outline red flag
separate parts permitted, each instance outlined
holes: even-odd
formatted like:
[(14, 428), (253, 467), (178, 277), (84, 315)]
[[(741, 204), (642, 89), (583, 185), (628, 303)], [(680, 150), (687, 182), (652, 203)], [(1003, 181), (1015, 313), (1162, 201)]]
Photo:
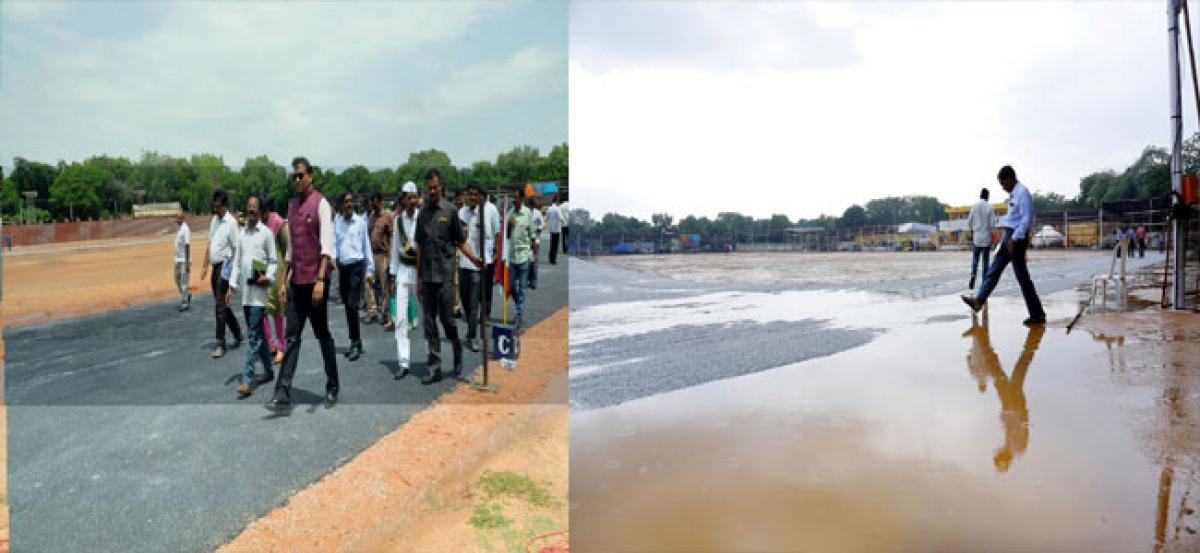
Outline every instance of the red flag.
[(494, 279), (495, 283), (502, 285), (503, 297), (507, 300), (510, 294), (509, 277), (509, 273), (507, 263), (503, 257), (505, 238), (507, 231), (507, 223), (506, 219), (507, 211), (507, 206), (501, 208), (500, 216), (501, 220), (501, 229), (499, 239), (496, 245), (497, 249), (496, 251), (501, 253), (500, 260), (496, 264)]

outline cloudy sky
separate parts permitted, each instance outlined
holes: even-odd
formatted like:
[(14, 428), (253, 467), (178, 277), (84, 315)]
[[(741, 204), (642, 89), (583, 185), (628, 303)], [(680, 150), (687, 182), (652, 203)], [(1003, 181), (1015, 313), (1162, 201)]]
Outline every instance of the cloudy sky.
[(397, 166), (413, 151), (435, 148), (448, 152), (458, 166), (489, 159), (522, 143), (546, 150), (567, 139), (567, 5), (559, 3), (521, 2), (382, 3), (86, 2), (40, 2), (5, 0), (0, 3), (0, 161), (7, 166), (15, 155), (44, 161), (79, 160), (99, 153), (137, 158), (144, 149), (177, 155), (208, 152), (223, 156), (227, 164), (238, 168), (246, 158), (265, 153), (281, 164), (302, 152), (319, 165)]
[[(1146, 146), (1170, 143), (1166, 1), (1050, 3), (1036, 2), (836, 2), (759, 4), (574, 2), (570, 8), (570, 80), (573, 207), (587, 208), (596, 216), (612, 211), (647, 218), (653, 212), (715, 216), (718, 211), (736, 211), (761, 217), (780, 212), (793, 218), (842, 213), (849, 205), (888, 195), (929, 194), (954, 205), (968, 205), (985, 185), (998, 192), (994, 174), (1008, 163), (1033, 190), (1076, 196), (1080, 177), (1101, 169), (1124, 170)], [(1189, 74), (1185, 72), (1185, 134), (1197, 127)]]

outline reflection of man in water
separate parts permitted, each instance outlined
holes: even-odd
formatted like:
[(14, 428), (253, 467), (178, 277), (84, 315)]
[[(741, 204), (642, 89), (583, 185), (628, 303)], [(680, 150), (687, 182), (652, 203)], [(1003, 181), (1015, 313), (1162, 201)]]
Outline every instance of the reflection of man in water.
[(995, 452), (994, 461), (997, 471), (1007, 472), (1014, 457), (1019, 456), (1027, 449), (1029, 434), (1029, 415), (1023, 388), (1024, 379), (1045, 331), (1043, 324), (1029, 327), (1022, 351), (1010, 375), (1006, 375), (1000, 365), (999, 359), (991, 345), (986, 314), (980, 327), (977, 315), (972, 315), (972, 328), (965, 333), (973, 338), (972, 350), (968, 355), (968, 366), (979, 384), (981, 393), (986, 389), (986, 375), (990, 376), (1001, 403), (1000, 419), (1004, 428), (1005, 444)]

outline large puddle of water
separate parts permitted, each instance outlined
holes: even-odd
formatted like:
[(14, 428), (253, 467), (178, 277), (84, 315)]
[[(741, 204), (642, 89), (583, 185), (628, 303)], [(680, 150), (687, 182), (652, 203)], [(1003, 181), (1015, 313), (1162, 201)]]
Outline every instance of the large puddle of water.
[(609, 338), (618, 322), (628, 332), (645, 332), (678, 323), (685, 316), (761, 320), (823, 319), (837, 326), (886, 329), (864, 346), (762, 372), (712, 382), (594, 410), (571, 413), (571, 518), (573, 551), (719, 551), (1200, 551), (1200, 521), (1193, 509), (1200, 490), (1200, 361), (1195, 317), (1166, 330), (1144, 320), (1137, 324), (1089, 324), (1088, 317), (1069, 334), (1064, 327), (1079, 305), (1076, 291), (1044, 297), (1052, 325), (1030, 329), (1019, 324), (1025, 313), (1020, 298), (994, 298), (984, 316), (969, 316), (954, 296), (915, 301), (861, 293), (802, 292), (764, 295), (714, 294), (645, 306), (635, 318), (612, 307), (588, 311), (579, 337), (573, 320), (572, 345)]

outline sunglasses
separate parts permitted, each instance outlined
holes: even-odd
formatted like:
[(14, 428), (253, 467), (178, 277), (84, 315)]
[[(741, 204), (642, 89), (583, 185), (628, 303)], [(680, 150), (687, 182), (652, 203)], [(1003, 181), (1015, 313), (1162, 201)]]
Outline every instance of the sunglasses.
[(297, 172), (292, 175), (292, 176), (295, 181), (299, 181), (303, 179), (305, 175), (305, 173)]

